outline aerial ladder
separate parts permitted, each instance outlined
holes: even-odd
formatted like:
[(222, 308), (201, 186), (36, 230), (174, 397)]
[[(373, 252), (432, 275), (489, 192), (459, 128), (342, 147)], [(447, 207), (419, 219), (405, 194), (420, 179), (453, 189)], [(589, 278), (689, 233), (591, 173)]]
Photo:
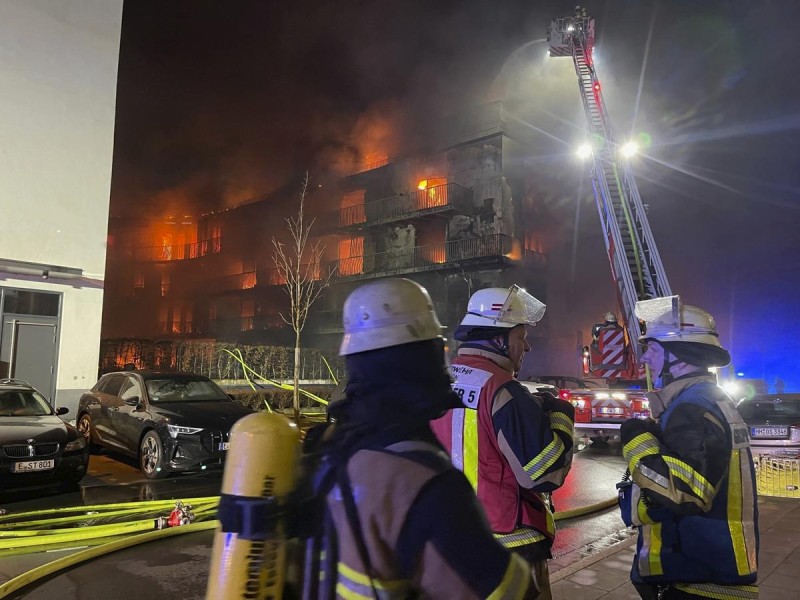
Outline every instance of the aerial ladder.
[[(642, 326), (635, 314), (636, 301), (672, 295), (665, 271), (650, 228), (639, 192), (622, 145), (614, 135), (603, 98), (601, 85), (596, 73), (592, 56), (595, 38), (595, 20), (587, 15), (585, 10), (577, 6), (573, 15), (553, 20), (548, 29), (547, 37), (550, 57), (572, 57), (578, 79), (579, 91), (587, 119), (592, 155), (591, 180), (611, 269), (612, 278), (623, 319), (625, 346), (625, 367), (621, 372), (620, 379), (636, 380), (641, 378), (638, 365), (643, 351), (637, 341), (642, 332)], [(585, 360), (589, 374), (600, 376), (609, 365), (597, 365)], [(584, 357), (589, 356), (589, 348), (584, 348)]]

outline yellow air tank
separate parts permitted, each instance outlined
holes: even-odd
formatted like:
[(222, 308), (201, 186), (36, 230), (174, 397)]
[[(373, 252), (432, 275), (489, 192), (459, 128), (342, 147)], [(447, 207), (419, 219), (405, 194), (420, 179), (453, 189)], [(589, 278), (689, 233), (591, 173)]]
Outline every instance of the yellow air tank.
[(288, 496), (295, 485), (300, 439), (298, 427), (281, 414), (262, 412), (243, 417), (231, 428), (230, 441), (223, 478), (219, 517), (221, 523), (215, 535), (206, 599), (211, 600), (255, 599), (259, 600), (278, 599), (282, 597), (286, 573), (286, 542), (284, 510)]

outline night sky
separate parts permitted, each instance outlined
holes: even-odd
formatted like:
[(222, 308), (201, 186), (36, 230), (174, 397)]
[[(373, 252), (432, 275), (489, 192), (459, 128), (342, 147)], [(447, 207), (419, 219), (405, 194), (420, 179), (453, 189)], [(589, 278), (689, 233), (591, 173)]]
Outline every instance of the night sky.
[[(526, 165), (541, 178), (541, 198), (560, 222), (550, 264), (563, 272), (569, 294), (571, 303), (578, 328), (587, 329), (596, 317), (615, 306), (596, 210), (581, 166), (572, 153), (586, 126), (570, 59), (546, 59), (545, 31), (550, 18), (571, 14), (574, 2), (405, 0), (314, 2), (307, 0), (281, 1), (137, 0), (124, 3), (111, 209), (115, 215), (199, 213), (243, 203), (300, 177), (305, 170), (320, 178), (350, 164), (358, 154), (381, 148), (393, 155), (418, 148), (437, 119), (479, 102), (504, 99), (522, 126), (539, 133)], [(732, 350), (736, 369), (749, 377), (782, 378), (790, 389), (800, 391), (800, 301), (800, 77), (791, 70), (799, 49), (800, 3), (795, 1), (605, 0), (584, 4), (597, 21), (596, 67), (618, 139), (632, 136), (645, 148), (633, 165), (673, 291), (715, 313), (723, 342)]]

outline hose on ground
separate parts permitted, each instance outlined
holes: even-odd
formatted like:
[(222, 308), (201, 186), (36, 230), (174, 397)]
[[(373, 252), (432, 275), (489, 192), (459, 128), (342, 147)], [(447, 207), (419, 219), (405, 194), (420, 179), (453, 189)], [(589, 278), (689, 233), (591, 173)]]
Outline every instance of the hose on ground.
[(103, 555), (151, 541), (178, 535), (214, 529), (218, 522), (213, 521), (195, 523), (183, 526), (149, 532), (127, 537), (91, 548), (63, 557), (30, 570), (0, 585), (0, 599), (6, 598), (13, 593), (34, 583), (39, 579), (50, 576), (60, 571)]
[(617, 505), (618, 500), (616, 496), (612, 498), (601, 502), (560, 512), (556, 512), (553, 518), (557, 521), (583, 516), (607, 509)]

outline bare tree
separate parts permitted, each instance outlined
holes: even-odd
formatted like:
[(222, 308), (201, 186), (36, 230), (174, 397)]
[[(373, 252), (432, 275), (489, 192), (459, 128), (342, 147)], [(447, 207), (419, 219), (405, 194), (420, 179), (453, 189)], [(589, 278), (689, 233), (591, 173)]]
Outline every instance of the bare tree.
[(305, 325), (310, 308), (329, 284), (334, 270), (326, 274), (322, 272), (322, 259), (325, 247), (319, 240), (309, 243), (309, 235), (316, 219), (305, 221), (304, 206), (308, 194), (310, 178), (307, 172), (301, 184), (299, 208), (296, 217), (285, 218), (291, 242), (285, 244), (273, 236), (274, 260), (280, 276), (285, 282), (285, 288), (290, 300), (290, 310), (288, 318), (281, 313), (281, 318), (295, 331), (293, 404), (295, 420), (299, 424), (300, 415), (299, 390), (301, 333)]

